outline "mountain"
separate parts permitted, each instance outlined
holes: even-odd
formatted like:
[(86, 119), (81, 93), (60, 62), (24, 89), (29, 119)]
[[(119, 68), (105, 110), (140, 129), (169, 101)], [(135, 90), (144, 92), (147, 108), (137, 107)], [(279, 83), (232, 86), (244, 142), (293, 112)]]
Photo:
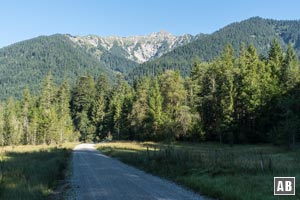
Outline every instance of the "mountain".
[(168, 69), (179, 69), (184, 76), (189, 74), (191, 65), (195, 59), (205, 61), (209, 61), (219, 55), (227, 43), (231, 44), (237, 53), (242, 43), (248, 44), (253, 43), (257, 49), (259, 54), (266, 56), (271, 43), (274, 38), (278, 39), (284, 49), (286, 49), (288, 44), (291, 43), (298, 53), (300, 48), (300, 20), (277, 20), (265, 19), (258, 17), (254, 17), (247, 20), (231, 24), (211, 34), (204, 35), (187, 44), (174, 49), (157, 59), (144, 63), (131, 71), (127, 77), (128, 80), (137, 79), (145, 75), (152, 75)]
[(240, 47), (243, 42), (247, 44), (253, 43), (262, 56), (266, 56), (271, 42), (276, 37), (285, 49), (290, 42), (299, 54), (300, 46), (300, 21), (296, 20), (277, 20), (265, 19), (258, 17), (254, 17), (247, 20), (231, 24), (211, 34), (201, 34), (194, 36), (189, 35), (175, 36), (165, 31), (142, 36), (121, 37), (117, 36), (102, 37), (93, 35), (85, 36), (74, 36), (67, 34), (59, 34), (48, 36), (43, 36), (20, 42), (11, 45), (0, 49), (0, 99), (5, 99), (9, 96), (20, 97), (24, 88), (28, 85), (34, 92), (38, 91), (40, 83), (49, 71), (53, 74), (54, 82), (59, 83), (65, 78), (69, 78), (71, 85), (75, 81), (77, 76), (85, 74), (91, 74), (96, 77), (101, 73), (113, 80), (115, 75), (119, 73), (125, 74), (128, 81), (138, 79), (142, 76), (156, 74), (167, 69), (179, 69), (181, 73), (185, 76), (189, 75), (190, 68), (195, 58), (204, 61), (209, 61), (219, 55), (227, 43), (232, 44), (237, 54)]
[(161, 32), (153, 33), (148, 35), (142, 36), (134, 36), (126, 37), (114, 36), (102, 37), (93, 35), (83, 36), (75, 36), (67, 35), (74, 43), (88, 50), (97, 58), (102, 59), (103, 54), (110, 54), (119, 57), (124, 58), (137, 63), (142, 63), (158, 58), (168, 52), (178, 47), (193, 41), (194, 37), (191, 35), (185, 34), (187, 35), (177, 36), (173, 35), (165, 31), (159, 31)]
[(96, 76), (101, 73), (105, 74), (109, 77), (113, 76), (114, 72), (83, 49), (78, 47), (64, 35), (57, 34), (50, 36), (42, 36), (32, 39), (20, 42), (0, 49), (0, 99), (5, 99), (10, 96), (20, 97), (23, 89), (28, 85), (35, 93), (39, 88), (42, 80), (47, 75), (49, 71), (53, 74), (54, 81), (59, 84), (65, 77), (72, 83), (78, 77), (76, 76), (89, 73)]
[(121, 37), (113, 36), (109, 37), (91, 36), (72, 36), (68, 34), (57, 34), (49, 36), (42, 36), (10, 45), (0, 49), (0, 99), (5, 99), (10, 96), (20, 97), (24, 88), (28, 85), (32, 91), (37, 92), (40, 86), (40, 83), (49, 71), (53, 74), (54, 82), (61, 83), (64, 78), (68, 78), (71, 84), (76, 80), (77, 76), (85, 74), (91, 74), (96, 77), (101, 73), (112, 79), (116, 73), (128, 73), (131, 69), (136, 67), (141, 63), (161, 56), (165, 53), (181, 45), (186, 44), (195, 38), (191, 35), (175, 36), (162, 30), (161, 32), (152, 34), (145, 36)]

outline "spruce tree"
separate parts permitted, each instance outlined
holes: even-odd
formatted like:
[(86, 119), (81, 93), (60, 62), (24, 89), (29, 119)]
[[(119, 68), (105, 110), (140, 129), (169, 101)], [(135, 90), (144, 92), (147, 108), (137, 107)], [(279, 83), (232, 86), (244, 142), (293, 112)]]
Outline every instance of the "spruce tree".
[(281, 72), (281, 68), (283, 63), (283, 52), (278, 40), (276, 39), (274, 39), (271, 45), (268, 56), (268, 65), (270, 66), (272, 70), (272, 74), (273, 78), (277, 79), (279, 82)]
[[(161, 91), (163, 98), (163, 111), (165, 114), (164, 118), (164, 122), (165, 126), (164, 125), (165, 139), (171, 141), (186, 133), (186, 132), (190, 127), (190, 123), (186, 123), (186, 121), (190, 122), (190, 114), (189, 109), (186, 109), (187, 92), (184, 87), (183, 80), (178, 71), (174, 72), (169, 70), (160, 76), (161, 87)], [(183, 117), (189, 118), (184, 121), (178, 120)]]
[(22, 108), (21, 115), (22, 126), (23, 132), (23, 136), (22, 140), (23, 144), (29, 144), (30, 142), (30, 137), (31, 139), (29, 128), (29, 117), (31, 106), (30, 108), (31, 101), (31, 97), (30, 92), (28, 88), (26, 88), (23, 93), (23, 98), (21, 102), (21, 110)]
[(4, 146), (5, 142), (4, 126), (5, 125), (4, 122), (4, 114), (5, 110), (3, 105), (4, 104), (0, 103), (0, 146)]
[(154, 79), (151, 84), (150, 90), (148, 95), (148, 105), (149, 111), (148, 115), (150, 126), (154, 136), (152, 137), (150, 135), (150, 138), (155, 138), (159, 133), (162, 125), (163, 117), (162, 108), (163, 98), (160, 91), (160, 87), (159, 85), (158, 78), (154, 78)]
[(7, 102), (7, 103), (4, 116), (4, 140), (6, 145), (13, 145), (13, 146), (17, 145), (21, 142), (22, 130), (22, 125), (18, 118), (17, 113), (16, 107), (16, 103), (14, 99), (10, 97)]
[(95, 97), (95, 86), (94, 79), (90, 76), (80, 76), (75, 87), (72, 94), (72, 101), (71, 105), (72, 109), (72, 114), (75, 127), (80, 133), (82, 138), (85, 142), (90, 141), (94, 139), (94, 135), (96, 128), (93, 124), (92, 121), (92, 107), (94, 103)]
[(130, 115), (131, 125), (132, 126), (136, 136), (141, 138), (142, 133), (147, 132), (146, 122), (147, 116), (149, 112), (148, 100), (149, 92), (149, 88), (150, 80), (145, 78), (141, 80), (141, 81), (137, 86), (132, 108)]
[(52, 107), (54, 107), (53, 102), (54, 104), (54, 86), (51, 73), (49, 73), (46, 77), (43, 83), (43, 85), (41, 90), (41, 94), (39, 102), (39, 111), (40, 115), (39, 119), (39, 123), (38, 134), (39, 132), (38, 139), (37, 143), (50, 144), (52, 141), (51, 134), (50, 132), (50, 128), (52, 131), (54, 125), (51, 123), (55, 123), (55, 120), (56, 114), (53, 113), (55, 109)]
[(96, 86), (96, 90), (95, 99), (92, 106), (92, 121), (94, 125), (96, 128), (96, 135), (97, 139), (103, 138), (104, 136), (105, 122), (104, 122), (106, 114), (108, 107), (109, 99), (108, 95), (109, 91), (109, 85), (105, 77), (106, 76), (100, 75), (97, 81)]
[(290, 89), (296, 85), (299, 81), (300, 80), (299, 75), (299, 66), (297, 57), (295, 52), (291, 44), (288, 47), (283, 63), (280, 80), (282, 85), (286, 87), (286, 89)]
[(39, 141), (39, 136), (38, 132), (39, 128), (39, 112), (38, 108), (34, 107), (31, 110), (30, 114), (29, 123), (29, 136), (30, 136), (29, 140), (29, 144), (38, 144), (40, 140)]
[(73, 124), (71, 116), (70, 107), (70, 93), (69, 86), (67, 81), (64, 81), (60, 87), (58, 91), (57, 100), (57, 110), (59, 139), (59, 143), (63, 143), (65, 141), (70, 141), (74, 139), (77, 140), (74, 138), (73, 131)]
[(217, 95), (218, 109), (220, 113), (219, 119), (217, 122), (216, 130), (219, 136), (220, 142), (221, 144), (223, 141), (223, 136), (227, 134), (231, 135), (231, 128), (233, 120), (234, 104), (235, 93), (234, 80), (234, 53), (233, 49), (231, 45), (227, 45), (222, 54), (220, 60), (216, 64), (217, 69), (216, 70), (217, 76), (216, 80), (217, 88), (216, 95)]

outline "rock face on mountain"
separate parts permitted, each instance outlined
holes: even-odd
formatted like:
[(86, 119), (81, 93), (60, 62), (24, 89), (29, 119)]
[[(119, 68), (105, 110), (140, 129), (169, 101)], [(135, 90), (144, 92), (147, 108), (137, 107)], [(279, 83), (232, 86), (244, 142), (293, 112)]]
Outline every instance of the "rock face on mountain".
[(187, 35), (177, 36), (173, 35), (165, 31), (159, 31), (161, 32), (153, 33), (148, 35), (142, 36), (134, 36), (126, 37), (114, 36), (102, 37), (94, 35), (82, 36), (77, 36), (65, 35), (72, 41), (82, 47), (87, 49), (94, 55), (100, 59), (104, 53), (109, 53), (116, 56), (125, 58), (132, 61), (139, 63), (143, 63), (153, 59), (158, 58), (164, 54), (178, 47), (186, 44), (194, 40), (194, 36), (186, 34)]

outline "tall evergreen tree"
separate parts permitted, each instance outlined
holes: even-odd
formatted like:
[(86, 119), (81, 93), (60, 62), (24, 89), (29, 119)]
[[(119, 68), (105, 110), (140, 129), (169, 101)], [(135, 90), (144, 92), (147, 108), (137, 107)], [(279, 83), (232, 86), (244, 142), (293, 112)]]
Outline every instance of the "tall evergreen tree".
[(129, 86), (123, 81), (121, 76), (117, 76), (117, 82), (114, 86), (112, 90), (112, 93), (108, 111), (108, 123), (110, 127), (110, 132), (113, 133), (115, 139), (120, 139), (121, 135), (120, 136), (122, 118), (123, 106), (127, 91), (128, 93), (129, 91)]
[(297, 57), (295, 52), (291, 44), (288, 47), (283, 63), (280, 80), (283, 85), (289, 89), (290, 89), (296, 85), (299, 81), (300, 80), (299, 75), (299, 66)]
[[(167, 71), (160, 76), (161, 87), (161, 91), (163, 98), (163, 105), (164, 109), (163, 110), (165, 114), (164, 118), (165, 128), (164, 126), (165, 132), (165, 136), (168, 141), (172, 140), (185, 134), (190, 127), (191, 119), (189, 109), (185, 108), (187, 97), (187, 93), (185, 89), (183, 80), (178, 71), (174, 72), (175, 71)], [(183, 121), (183, 116), (185, 118)], [(181, 121), (178, 119), (182, 119)]]
[(22, 137), (23, 144), (29, 144), (30, 142), (30, 138), (29, 123), (29, 117), (31, 106), (30, 108), (31, 98), (30, 92), (28, 88), (26, 88), (23, 93), (23, 98), (21, 102), (21, 109), (22, 109), (21, 113), (21, 117), (23, 133), (23, 139)]
[(150, 80), (145, 78), (145, 79), (140, 80), (142, 81), (137, 85), (137, 87), (133, 104), (132, 110), (130, 114), (131, 126), (135, 128), (133, 129), (135, 133), (136, 137), (141, 137), (142, 133), (147, 132), (146, 121), (149, 110), (148, 101), (149, 92)]
[(149, 114), (148, 112), (149, 117), (149, 121), (152, 131), (153, 137), (150, 136), (150, 138), (156, 138), (159, 133), (162, 125), (163, 117), (162, 108), (163, 98), (161, 94), (160, 89), (159, 83), (157, 78), (156, 78), (152, 81), (151, 85), (148, 98), (148, 102)]
[(280, 79), (281, 69), (283, 62), (283, 52), (278, 40), (276, 39), (274, 39), (271, 45), (268, 56), (268, 65), (271, 67), (272, 71), (273, 78)]
[(100, 75), (97, 81), (96, 86), (96, 90), (95, 99), (92, 106), (92, 121), (94, 125), (96, 128), (96, 137), (99, 139), (103, 137), (104, 136), (104, 132), (103, 134), (105, 123), (104, 125), (104, 120), (108, 107), (109, 99), (108, 95), (109, 91), (109, 85), (105, 77), (106, 76)]
[(46, 143), (50, 144), (52, 142), (51, 137), (53, 137), (49, 134), (53, 133), (49, 130), (53, 128), (53, 124), (56, 120), (51, 117), (55, 117), (53, 105), (54, 101), (54, 90), (55, 90), (53, 82), (51, 73), (49, 73), (45, 79), (43, 83), (39, 104), (40, 116), (38, 134), (39, 132), (38, 139), (37, 143)]
[(76, 128), (80, 133), (81, 134), (81, 138), (85, 141), (93, 140), (94, 139), (95, 127), (91, 122), (92, 111), (92, 107), (95, 99), (95, 84), (93, 78), (90, 76), (83, 76), (78, 78), (78, 80), (76, 85), (73, 91), (72, 98), (72, 106), (71, 104), (74, 124)]
[(71, 118), (70, 105), (70, 93), (69, 86), (67, 82), (68, 81), (64, 81), (60, 87), (58, 91), (57, 100), (57, 111), (59, 138), (59, 143), (63, 143), (65, 141), (69, 141), (75, 139), (73, 133), (73, 123)]
[(217, 68), (216, 71), (217, 80), (216, 78), (217, 89), (216, 93), (219, 110), (220, 114), (219, 119), (217, 122), (216, 132), (217, 130), (219, 137), (221, 144), (223, 141), (223, 137), (226, 133), (230, 135), (232, 134), (230, 130), (232, 130), (231, 125), (233, 121), (234, 103), (235, 94), (234, 81), (234, 53), (233, 49), (231, 45), (227, 45), (222, 54), (220, 61), (216, 63)]
[(29, 140), (29, 144), (38, 144), (39, 142), (39, 136), (38, 132), (39, 128), (39, 112), (38, 108), (34, 107), (31, 110), (30, 114), (29, 123), (29, 136), (30, 136)]
[(22, 129), (22, 125), (18, 118), (17, 113), (16, 107), (16, 103), (13, 98), (9, 98), (7, 102), (7, 104), (4, 116), (4, 140), (6, 145), (18, 145), (21, 141)]
[(3, 105), (4, 104), (0, 103), (0, 146), (4, 146), (5, 142), (4, 138), (5, 140), (4, 125), (5, 125), (4, 120), (4, 114), (5, 110)]

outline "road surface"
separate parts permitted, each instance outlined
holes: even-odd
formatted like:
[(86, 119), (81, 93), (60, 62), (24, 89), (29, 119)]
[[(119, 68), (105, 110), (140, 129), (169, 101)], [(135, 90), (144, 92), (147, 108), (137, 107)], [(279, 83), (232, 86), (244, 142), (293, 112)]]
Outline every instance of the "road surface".
[(204, 200), (204, 198), (175, 184), (151, 175), (122, 163), (115, 159), (106, 156), (97, 151), (92, 144), (80, 144), (74, 149), (73, 158), (73, 171), (71, 180), (73, 187), (73, 195), (72, 199), (85, 200)]

